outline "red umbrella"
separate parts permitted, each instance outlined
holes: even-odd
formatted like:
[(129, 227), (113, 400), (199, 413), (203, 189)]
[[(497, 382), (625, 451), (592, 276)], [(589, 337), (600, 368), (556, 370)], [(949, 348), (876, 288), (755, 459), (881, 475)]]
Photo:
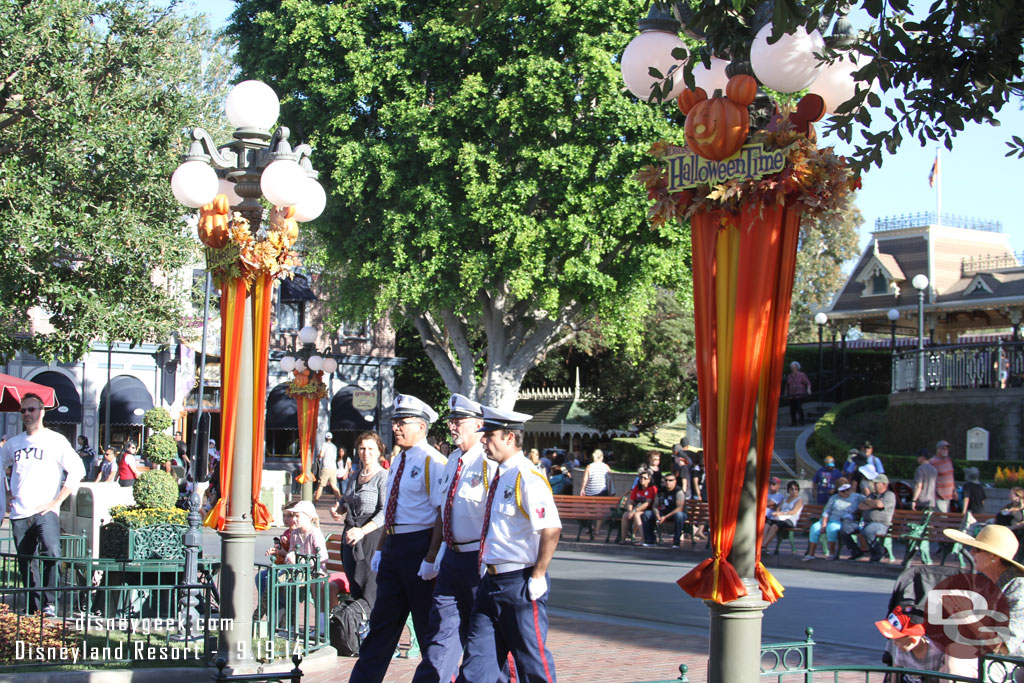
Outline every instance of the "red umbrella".
[(47, 386), (4, 374), (0, 374), (0, 412), (14, 412), (19, 410), (22, 397), (26, 394), (33, 393), (41, 397), (44, 403), (44, 407), (48, 409), (56, 407), (57, 403), (54, 389)]

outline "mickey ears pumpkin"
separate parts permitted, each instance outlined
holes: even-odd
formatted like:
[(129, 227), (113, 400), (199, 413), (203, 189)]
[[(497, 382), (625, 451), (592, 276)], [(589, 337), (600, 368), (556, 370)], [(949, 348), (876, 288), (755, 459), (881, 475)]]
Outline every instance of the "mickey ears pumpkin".
[(757, 91), (757, 82), (755, 78), (749, 75), (743, 74), (737, 74), (729, 79), (726, 89), (726, 94), (727, 98), (736, 104), (743, 107), (749, 106), (755, 99)]
[(700, 102), (708, 99), (706, 91), (700, 87), (696, 87), (694, 90), (684, 89), (677, 98), (677, 105), (679, 109), (685, 116), (693, 107)]

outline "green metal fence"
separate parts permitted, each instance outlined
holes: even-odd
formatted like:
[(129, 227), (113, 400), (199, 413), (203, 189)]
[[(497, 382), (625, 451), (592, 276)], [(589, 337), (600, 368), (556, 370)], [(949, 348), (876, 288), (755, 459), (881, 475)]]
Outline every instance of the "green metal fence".
[(304, 657), (317, 650), (329, 645), (329, 578), (321, 572), (319, 557), (299, 555), (295, 564), (258, 566), (257, 581), (260, 597), (253, 625), (253, 635), (257, 657), (266, 661), (300, 654)]

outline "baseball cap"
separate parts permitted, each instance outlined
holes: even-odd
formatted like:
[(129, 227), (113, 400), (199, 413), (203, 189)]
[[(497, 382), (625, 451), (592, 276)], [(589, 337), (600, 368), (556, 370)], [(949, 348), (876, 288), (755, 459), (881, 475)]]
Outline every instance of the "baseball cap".
[(781, 480), (780, 478), (776, 476), (772, 476), (769, 481), (770, 484), (781, 484)]
[(834, 457), (830, 456), (826, 456), (824, 460), (824, 464), (827, 466), (834, 466), (835, 462), (835, 461)]
[(851, 488), (851, 484), (844, 484), (840, 486), (839, 486), (837, 490), (838, 491), (840, 492), (848, 490)]
[(936, 445), (936, 449), (944, 447), (949, 447), (950, 445), (949, 441), (943, 440), (939, 440)]
[(292, 513), (303, 513), (307, 515), (312, 519), (318, 519), (318, 515), (312, 502), (306, 501), (300, 501), (291, 508)]
[(884, 474), (878, 474), (871, 480), (875, 483), (881, 483), (888, 484), (890, 483), (888, 477)]
[(921, 636), (925, 635), (925, 628), (923, 623), (913, 623), (909, 614), (905, 612), (902, 606), (897, 606), (889, 615), (887, 619), (875, 622), (875, 625), (885, 638), (896, 639), (911, 636)]

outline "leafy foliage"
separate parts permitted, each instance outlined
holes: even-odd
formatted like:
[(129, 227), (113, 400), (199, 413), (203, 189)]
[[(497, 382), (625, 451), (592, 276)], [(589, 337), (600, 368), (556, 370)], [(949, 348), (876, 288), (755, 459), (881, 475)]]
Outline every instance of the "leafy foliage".
[(152, 462), (156, 465), (162, 465), (176, 457), (177, 453), (177, 446), (175, 440), (169, 435), (162, 433), (157, 433), (151, 435), (145, 442), (143, 454)]
[[(25, 652), (35, 652), (35, 648), (41, 647), (46, 648), (52, 647), (56, 648), (72, 646), (74, 635), (70, 628), (62, 624), (49, 623), (41, 614), (26, 616), (14, 613), (9, 605), (0, 603), (0, 663), (9, 665), (21, 663), (25, 657)], [(20, 649), (21, 658), (17, 657)]]
[(638, 107), (623, 91), (616, 57), (636, 29), (633, 2), (584, 0), (570, 21), (568, 6), (553, 0), (514, 0), (463, 13), (463, 5), (451, 0), (400, 3), (240, 0), (228, 32), (239, 40), (238, 59), (248, 76), (269, 79), (284, 94), (282, 118), (314, 144), (316, 164), (332, 189), (327, 212), (315, 225), (327, 265), (323, 276), (336, 319), (359, 319), (397, 310), (413, 322), (447, 387), (498, 404), (510, 404), (526, 371), (551, 351), (570, 341), (587, 322), (599, 317), (608, 343), (631, 344), (655, 300), (652, 284), (678, 285), (688, 241), (681, 228), (654, 232), (645, 225), (643, 199), (630, 190), (630, 179), (650, 141), (668, 134), (670, 121), (652, 107)]
[(695, 358), (692, 308), (681, 302), (674, 292), (660, 289), (655, 310), (645, 319), (642, 340), (637, 350), (625, 353), (604, 353), (600, 363), (600, 373), (594, 375), (586, 388), (586, 407), (597, 426), (604, 429), (626, 429), (634, 427), (643, 432), (653, 433), (659, 426), (674, 419), (696, 395)]
[[(857, 146), (852, 163), (859, 168), (878, 165), (907, 139), (917, 138), (922, 145), (937, 140), (952, 149), (953, 138), (970, 122), (1000, 125), (996, 117), (1005, 105), (1024, 101), (1024, 4), (1013, 0), (984, 0), (968, 3), (951, 0), (934, 0), (918, 20), (910, 19), (911, 0), (809, 0), (798, 4), (795, 0), (774, 1), (771, 15), (757, 16), (767, 4), (757, 0), (703, 0), (699, 3), (669, 2), (692, 36), (703, 39), (703, 45), (691, 54), (686, 75), (691, 79), (693, 65), (712, 56), (746, 59), (752, 24), (771, 19), (776, 37), (800, 25), (827, 31), (830, 18), (850, 5), (861, 7), (871, 18), (871, 25), (861, 33), (854, 49), (864, 57), (855, 76), (862, 84), (877, 83), (873, 88), (862, 87), (858, 95), (841, 107), (828, 127), (849, 143), (858, 128), (863, 142)], [(894, 106), (885, 108), (883, 124), (872, 118), (872, 109), (881, 106), (880, 93), (893, 92), (896, 96)], [(1006, 156), (1024, 154), (1024, 145), (1019, 138), (1007, 143), (1010, 149)]]
[(133, 494), (138, 508), (174, 508), (178, 498), (179, 489), (175, 478), (170, 474), (162, 470), (151, 470), (141, 474), (133, 486)]
[(156, 432), (161, 432), (169, 428), (173, 423), (172, 419), (168, 410), (159, 406), (150, 409), (146, 411), (143, 417), (143, 423), (145, 427)]
[[(180, 19), (170, 9), (154, 10), (143, 0), (41, 0), (0, 3), (0, 241), (6, 248), (0, 264), (0, 357), (22, 348), (44, 359), (81, 357), (93, 339), (164, 340), (182, 319), (179, 298), (191, 285), (191, 278), (179, 283), (176, 271), (194, 260), (197, 252), (182, 219), (183, 210), (171, 196), (168, 180), (178, 161), (185, 124), (191, 122), (217, 128), (214, 112), (231, 68), (203, 19)], [(38, 306), (47, 316), (53, 333), (24, 336), (31, 311)]]
[(169, 524), (182, 525), (186, 524), (188, 511), (178, 508), (141, 508), (134, 506), (119, 505), (111, 508), (111, 520), (128, 528), (139, 528), (161, 524)]

